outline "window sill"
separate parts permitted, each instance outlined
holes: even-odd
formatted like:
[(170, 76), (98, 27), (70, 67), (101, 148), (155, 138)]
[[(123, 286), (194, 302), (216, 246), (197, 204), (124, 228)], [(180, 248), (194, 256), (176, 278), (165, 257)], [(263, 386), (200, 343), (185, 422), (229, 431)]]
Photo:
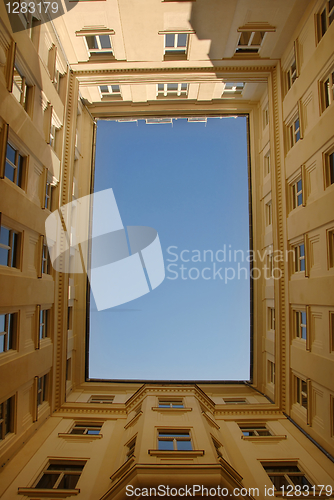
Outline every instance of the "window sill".
[(187, 412), (192, 411), (192, 408), (187, 407), (181, 408), (170, 408), (152, 407), (152, 411), (173, 412)]
[(85, 442), (84, 441), (88, 442), (93, 441), (97, 439), (100, 439), (104, 436), (101, 434), (94, 435), (86, 434), (84, 435), (80, 434), (60, 433), (58, 433), (58, 437), (65, 439), (67, 439), (70, 441), (76, 441), (76, 440)]
[(162, 457), (167, 458), (167, 457), (172, 458), (191, 458), (204, 455), (204, 450), (193, 450), (189, 451), (183, 450), (185, 451), (167, 450), (148, 450), (149, 455), (152, 456)]
[(26, 497), (34, 498), (38, 497), (43, 498), (65, 498), (71, 496), (77, 495), (80, 493), (80, 489), (46, 489), (30, 488), (26, 488), (18, 487), (18, 494), (28, 496)]
[(259, 443), (267, 442), (270, 443), (274, 442), (278, 442), (282, 440), (287, 439), (287, 435), (281, 435), (261, 436), (244, 436), (244, 435), (240, 438), (246, 441), (249, 441)]
[(164, 56), (164, 61), (170, 61), (187, 60), (187, 53), (165, 53)]

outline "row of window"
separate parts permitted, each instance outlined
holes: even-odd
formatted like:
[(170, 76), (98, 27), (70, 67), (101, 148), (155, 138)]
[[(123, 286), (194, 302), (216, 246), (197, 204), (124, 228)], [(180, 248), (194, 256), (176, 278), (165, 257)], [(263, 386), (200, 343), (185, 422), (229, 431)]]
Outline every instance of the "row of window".
[[(159, 83), (156, 87), (156, 95), (158, 98), (169, 97), (187, 97), (189, 88), (189, 83)], [(224, 82), (224, 88), (222, 93), (222, 97), (232, 97), (241, 95), (245, 87), (245, 83), (241, 82)], [(99, 89), (100, 95), (102, 99), (121, 98), (121, 87), (117, 84), (112, 84), (108, 85), (99, 85)]]

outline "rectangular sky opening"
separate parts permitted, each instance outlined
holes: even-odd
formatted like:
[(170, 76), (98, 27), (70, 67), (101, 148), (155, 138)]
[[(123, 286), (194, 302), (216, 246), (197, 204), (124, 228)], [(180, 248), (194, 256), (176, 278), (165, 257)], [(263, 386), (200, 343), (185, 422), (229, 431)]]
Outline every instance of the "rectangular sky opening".
[(173, 119), (171, 123), (150, 124), (147, 119), (130, 122), (114, 121), (98, 121), (95, 169), (94, 194), (108, 189), (107, 210), (118, 211), (120, 217), (116, 231), (101, 238), (92, 238), (92, 261), (99, 253), (99, 244), (110, 261), (97, 268), (101, 299), (91, 291), (89, 318), (89, 378), (112, 380), (176, 380), (181, 381), (250, 380), (250, 330), (249, 195), (247, 149), (247, 118), (241, 116), (208, 118), (206, 122), (193, 122), (186, 118)]

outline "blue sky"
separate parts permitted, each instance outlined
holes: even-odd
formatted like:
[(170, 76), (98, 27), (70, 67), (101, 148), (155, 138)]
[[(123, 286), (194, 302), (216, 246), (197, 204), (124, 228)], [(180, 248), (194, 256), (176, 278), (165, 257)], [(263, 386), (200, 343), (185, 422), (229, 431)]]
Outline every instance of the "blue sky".
[[(166, 276), (161, 285), (146, 295), (120, 306), (98, 312), (92, 297), (90, 319), (89, 378), (155, 380), (249, 380), (249, 360), (250, 310), (249, 276), (244, 279), (250, 264), (241, 261), (241, 253), (233, 262), (233, 250), (242, 250), (246, 253), (249, 247), (249, 230), (246, 117), (232, 118), (211, 118), (205, 123), (188, 123), (186, 119), (173, 120), (173, 125), (148, 125), (142, 120), (130, 123), (98, 121), (96, 157), (95, 192), (109, 188), (113, 189), (123, 225), (151, 226), (158, 231), (165, 262)], [(213, 251), (207, 253), (204, 263), (204, 250)], [(245, 270), (238, 273), (238, 264)], [(228, 262), (231, 249), (232, 262)]]

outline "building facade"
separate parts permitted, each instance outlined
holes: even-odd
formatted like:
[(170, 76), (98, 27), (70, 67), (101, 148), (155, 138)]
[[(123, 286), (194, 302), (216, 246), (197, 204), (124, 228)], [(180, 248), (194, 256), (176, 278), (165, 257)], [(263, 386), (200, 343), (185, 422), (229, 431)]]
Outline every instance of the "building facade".
[[(215, 489), (209, 495), (266, 498), (270, 487), (299, 497), (299, 487), (320, 497), (331, 498), (334, 485), (334, 138), (334, 6), (332, 0), (282, 0), (278, 3), (261, 0), (197, 0), (95, 1), (63, 4), (66, 14), (51, 20), (47, 13), (17, 15), (14, 32), (6, 4), (0, 5), (0, 226), (0, 417), (0, 498), (57, 498), (108, 499), (147, 496), (143, 488), (201, 486)], [(137, 120), (160, 124), (182, 117), (191, 121), (226, 115), (248, 116), (252, 243), (255, 254), (262, 257), (252, 263), (264, 272), (252, 282), (252, 379), (244, 383), (138, 383), (90, 381), (86, 373), (86, 330), (87, 276), (73, 272), (57, 273), (51, 266), (45, 239), (45, 220), (51, 212), (90, 193), (93, 185), (96, 125), (98, 119)], [(205, 490), (194, 490), (200, 496), (206, 496)], [(185, 493), (178, 489), (173, 497)]]

